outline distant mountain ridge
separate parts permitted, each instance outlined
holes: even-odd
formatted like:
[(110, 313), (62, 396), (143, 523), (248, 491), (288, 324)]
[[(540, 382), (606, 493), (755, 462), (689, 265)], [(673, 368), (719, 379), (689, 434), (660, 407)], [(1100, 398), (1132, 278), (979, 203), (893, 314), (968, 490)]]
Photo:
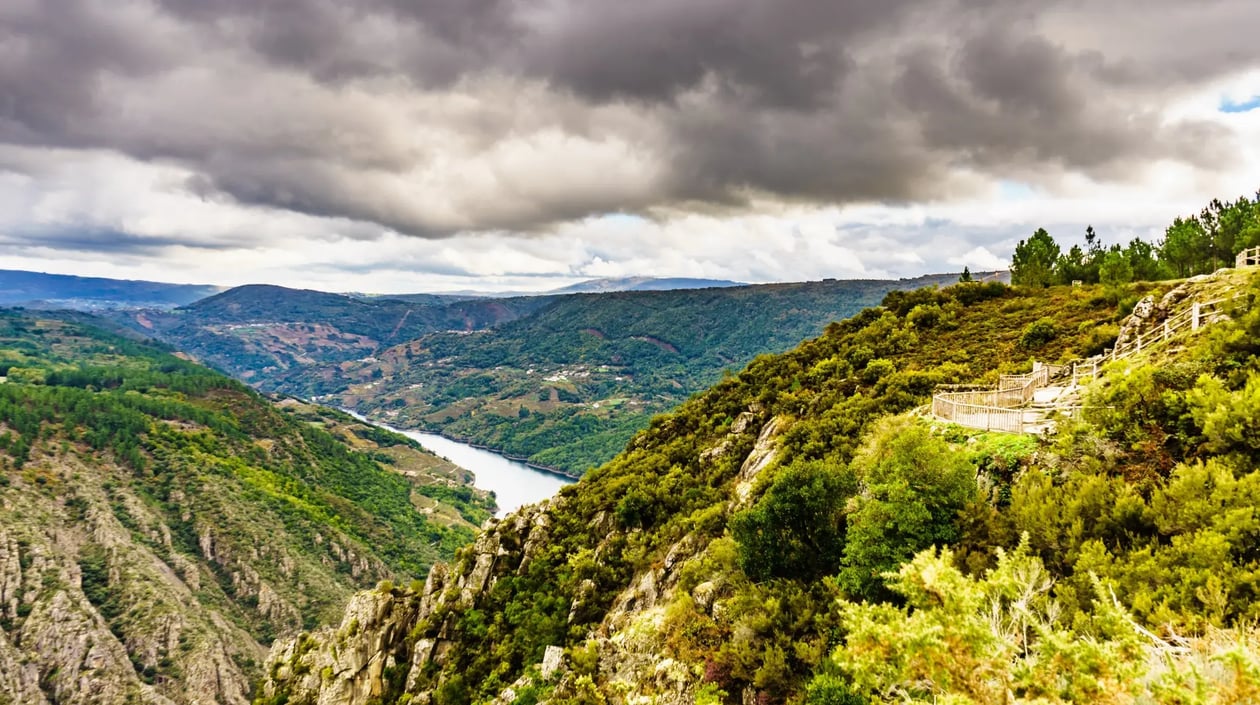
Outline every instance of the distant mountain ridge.
[(551, 290), (546, 293), (551, 294), (592, 293), (601, 293), (619, 291), (658, 291), (746, 286), (746, 283), (726, 280), (695, 278), (633, 276), (629, 277), (603, 278), (594, 279)]
[(66, 308), (82, 310), (132, 308), (171, 308), (188, 304), (223, 291), (225, 287), (209, 285), (179, 284), (139, 280), (124, 280), (96, 277), (87, 277), (16, 270), (0, 270), (0, 305), (21, 305), (45, 308)]

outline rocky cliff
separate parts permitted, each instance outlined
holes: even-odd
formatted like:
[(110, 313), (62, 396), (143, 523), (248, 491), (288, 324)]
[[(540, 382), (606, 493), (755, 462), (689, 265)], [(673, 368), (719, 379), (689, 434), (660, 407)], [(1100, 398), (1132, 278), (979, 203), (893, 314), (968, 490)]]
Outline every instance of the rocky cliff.
[[(503, 520), (489, 520), (475, 544), (462, 552), (451, 566), (436, 565), (423, 586), (360, 593), (353, 598), (340, 625), (276, 643), (268, 659), (268, 676), (261, 690), (262, 701), (342, 705), (375, 702), (429, 702), (445, 688), (464, 688), (465, 640), (471, 630), (469, 615), (488, 615), (499, 607), (496, 586), (528, 580), (535, 561), (555, 551), (555, 524), (569, 521), (573, 503), (566, 495), (522, 509)], [(623, 588), (610, 598), (591, 577), (577, 581), (570, 595), (556, 594), (566, 610), (563, 633), (580, 638), (535, 644), (516, 677), (502, 688), (495, 702), (512, 703), (527, 689), (574, 695), (590, 690), (635, 694), (636, 701), (670, 704), (693, 703), (701, 680), (697, 665), (661, 658), (662, 632), (670, 605), (690, 601), (707, 611), (721, 611), (721, 601), (730, 596), (723, 575), (725, 564), (713, 562), (708, 550), (716, 539), (719, 554), (728, 548), (718, 539), (689, 531), (667, 546), (658, 561), (630, 574)], [(720, 463), (735, 470), (725, 488), (731, 507), (744, 505), (761, 472), (773, 464), (779, 438), (789, 424), (781, 417), (762, 423), (764, 412), (759, 403), (737, 415), (727, 432), (695, 459), (709, 467)], [(591, 543), (569, 558), (599, 564), (600, 557), (621, 551), (618, 520), (604, 509), (589, 517)]]
[(0, 310), (0, 439), (0, 703), (102, 703), (243, 704), (251, 701), (271, 641), (339, 616), (352, 594), (386, 580), (424, 573), (434, 557), (451, 556), (488, 512), (487, 500), (461, 484), (450, 465), (411, 446), (406, 438), (361, 425), (342, 413), (295, 403), (274, 404), (221, 375), (175, 358), (160, 350), (71, 321)]
[[(112, 497), (99, 470), (73, 458), (44, 458), (31, 465), (32, 484), (21, 479), (0, 490), (4, 519), (0, 523), (0, 648), (1, 671), (14, 682), (0, 689), (20, 703), (248, 703), (251, 679), (264, 650), (253, 635), (233, 622), (240, 614), (214, 605), (207, 592), (227, 601), (209, 565), (172, 552), (169, 530), (136, 499), (114, 488)], [(290, 601), (274, 597), (276, 591), (260, 580), (251, 587), (258, 607), (281, 619), (292, 619), (301, 609)], [(123, 519), (152, 534), (153, 543), (137, 542)], [(237, 574), (248, 567), (225, 555), (222, 563)]]

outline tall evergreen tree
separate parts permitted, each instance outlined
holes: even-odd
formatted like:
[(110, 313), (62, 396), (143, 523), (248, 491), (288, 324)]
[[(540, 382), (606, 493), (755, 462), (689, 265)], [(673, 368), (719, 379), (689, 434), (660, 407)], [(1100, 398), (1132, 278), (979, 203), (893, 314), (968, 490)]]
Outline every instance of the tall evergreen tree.
[(1060, 257), (1060, 247), (1044, 228), (1040, 228), (1027, 240), (1021, 240), (1015, 249), (1011, 267), (1012, 284), (1038, 287), (1044, 287), (1055, 283), (1055, 267)]

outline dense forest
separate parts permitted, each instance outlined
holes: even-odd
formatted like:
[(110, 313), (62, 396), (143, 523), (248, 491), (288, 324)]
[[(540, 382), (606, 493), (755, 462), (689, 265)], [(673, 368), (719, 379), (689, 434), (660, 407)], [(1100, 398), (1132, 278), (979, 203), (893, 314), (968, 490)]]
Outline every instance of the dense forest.
[[(637, 434), (624, 452), (565, 491), (526, 523), (547, 527), (548, 543), (500, 570), (476, 598), (450, 597), (413, 624), (409, 644), (448, 644), (387, 683), (381, 702), (405, 702), (426, 693), (439, 705), (485, 702), (509, 688), (516, 702), (588, 703), (643, 702), (859, 704), (876, 702), (1163, 703), (1250, 703), (1260, 688), (1260, 636), (1254, 629), (1260, 575), (1257, 446), (1252, 428), (1260, 385), (1260, 282), (1247, 271), (1227, 272), (1174, 290), (1172, 283), (1036, 288), (973, 283), (887, 295), (882, 306), (829, 326), (822, 336), (782, 355), (764, 356)], [(1111, 344), (1132, 300), (1167, 296), (1185, 306), (1197, 296), (1235, 296), (1231, 317), (1173, 345), (1115, 363), (1090, 387), (1085, 407), (1044, 437), (983, 432), (933, 422), (914, 412), (940, 383), (995, 383), (998, 373), (1026, 371), (1030, 360), (1060, 361), (1092, 354)], [(478, 545), (509, 546), (534, 540), (518, 520), (494, 528)], [(546, 678), (535, 668), (551, 644), (564, 647), (564, 669)], [(281, 696), (297, 685), (280, 669), (266, 692)], [(451, 572), (466, 576), (480, 555), (468, 550)]]

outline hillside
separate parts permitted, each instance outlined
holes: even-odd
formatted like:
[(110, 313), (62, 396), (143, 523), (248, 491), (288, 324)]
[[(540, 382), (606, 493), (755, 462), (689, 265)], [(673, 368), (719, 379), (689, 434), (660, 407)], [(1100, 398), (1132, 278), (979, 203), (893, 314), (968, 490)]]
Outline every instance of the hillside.
[(250, 285), (235, 288), (173, 311), (131, 311), (114, 313), (113, 320), (143, 334), (166, 341), (199, 360), (266, 391), (293, 390), (296, 385), (286, 381), (288, 375), (300, 380), (316, 366), (326, 366), (371, 355), (376, 350), (433, 332), (451, 330), (468, 331), (479, 330), (516, 319), (548, 304), (546, 297), (482, 300), (431, 300), (412, 302), (382, 298), (366, 299), (309, 290), (299, 290), (269, 285)]
[[(894, 295), (785, 354), (764, 356), (637, 434), (624, 452), (554, 498), (490, 526), (452, 565), (435, 567), (423, 589), (358, 594), (339, 626), (273, 648), (261, 702), (380, 703), (716, 703), (1245, 703), (1260, 693), (1260, 632), (1256, 632), (1260, 479), (1253, 422), (1260, 385), (1260, 278), (1239, 270), (1199, 280), (1103, 290), (1098, 287), (1027, 289), (977, 284)], [(1113, 344), (1123, 314), (1143, 295), (1152, 299), (1128, 330), (1148, 333), (1201, 300), (1225, 298), (1228, 312), (1179, 338), (1106, 366), (1084, 391), (1086, 402), (1045, 437), (973, 431), (914, 414), (941, 383), (997, 383), (999, 374), (1028, 371), (1031, 358), (1054, 363), (1091, 355)]]
[(351, 593), (390, 579), (403, 583), (424, 574), (435, 561), (449, 559), (493, 509), (492, 501), (468, 487), (467, 473), (425, 452), (406, 438), (359, 423), (345, 414), (288, 400), (273, 404), (234, 380), (167, 354), (162, 348), (112, 335), (83, 323), (84, 317), (0, 310), (0, 701), (23, 703), (248, 703), (268, 643), (339, 615)]
[(91, 310), (104, 309), (167, 308), (189, 304), (222, 291), (222, 287), (73, 276), (14, 270), (0, 270), (0, 306), (18, 305)]
[(353, 362), (287, 382), (284, 388), (353, 408), (398, 426), (431, 429), (498, 449), (576, 475), (611, 458), (656, 414), (670, 409), (763, 353), (781, 352), (822, 331), (827, 324), (874, 305), (892, 289), (951, 284), (958, 279), (952, 274), (909, 280), (832, 281), (654, 292), (625, 292), (560, 297), (536, 313), (477, 334), (438, 333), (376, 353), (371, 360)]
[(949, 273), (908, 280), (852, 280), (696, 289), (467, 300), (364, 298), (262, 285), (239, 287), (172, 312), (122, 312), (112, 317), (122, 326), (159, 339), (259, 389), (315, 398), (334, 406), (354, 409), (395, 426), (432, 430), (481, 444), (576, 476), (612, 457), (655, 414), (673, 407), (763, 352), (780, 352), (821, 331), (826, 324), (877, 303), (891, 289), (953, 284), (958, 277)]

